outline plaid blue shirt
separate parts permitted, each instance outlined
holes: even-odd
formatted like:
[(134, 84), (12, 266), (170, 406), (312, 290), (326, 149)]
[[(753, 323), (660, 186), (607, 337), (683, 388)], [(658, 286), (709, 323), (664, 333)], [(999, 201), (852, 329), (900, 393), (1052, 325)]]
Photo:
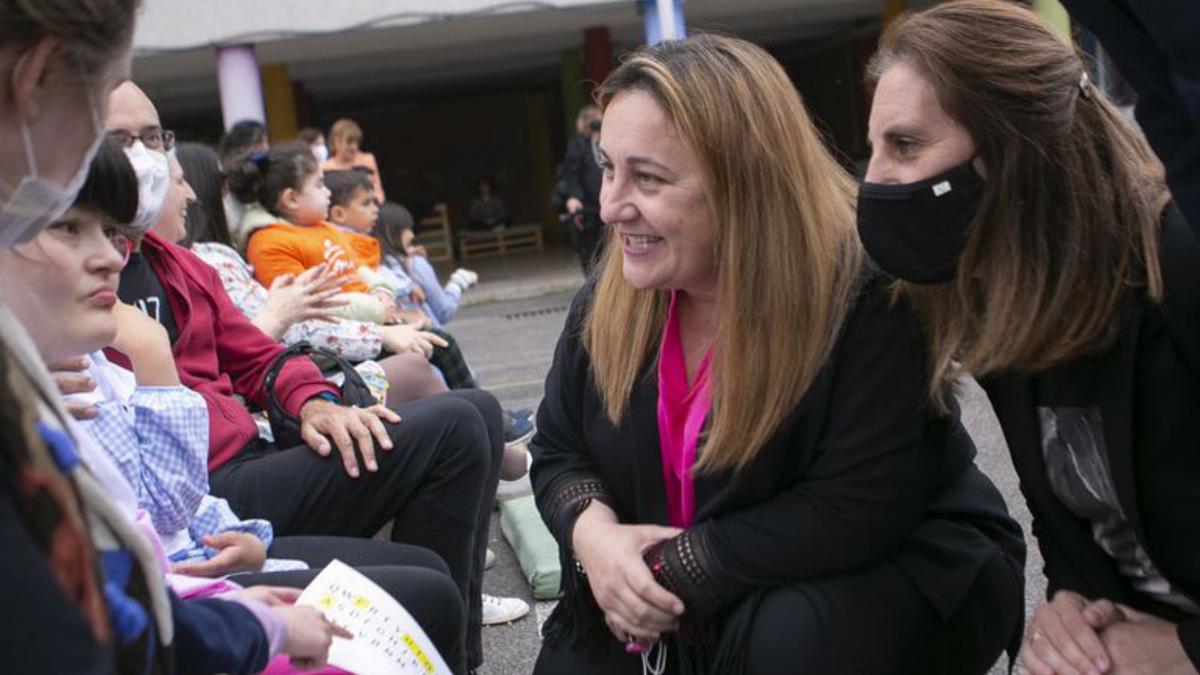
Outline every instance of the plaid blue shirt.
[[(117, 465), (136, 493), (139, 507), (146, 511), (156, 529), (170, 548), (169, 557), (172, 562), (194, 562), (212, 557), (217, 552), (200, 543), (201, 537), (227, 531), (242, 531), (255, 535), (269, 548), (273, 540), (273, 529), (268, 521), (260, 519), (239, 520), (225, 500), (209, 495), (207, 464), (209, 433), (207, 404), (200, 395), (182, 386), (166, 387), (135, 386), (129, 394), (133, 381), (132, 373), (110, 363), (101, 355), (93, 354), (91, 367), (85, 372), (97, 382), (97, 392), (80, 400), (96, 406), (98, 416), (81, 424), (92, 439)], [(306, 568), (302, 562), (268, 560), (263, 571)], [(180, 546), (184, 532), (188, 541)]]
[(156, 530), (162, 533), (172, 533), (187, 527), (209, 489), (207, 472), (208, 430), (207, 406), (201, 396), (181, 386), (173, 387), (137, 387), (128, 401), (102, 400), (95, 404), (99, 416), (82, 424), (92, 438), (117, 464), (137, 495), (139, 506), (147, 511)]

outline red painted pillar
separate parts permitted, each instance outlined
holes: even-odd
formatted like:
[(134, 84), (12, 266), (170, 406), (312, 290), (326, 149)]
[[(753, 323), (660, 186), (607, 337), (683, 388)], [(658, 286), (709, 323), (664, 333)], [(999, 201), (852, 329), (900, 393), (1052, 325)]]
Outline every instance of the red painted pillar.
[(584, 59), (584, 76), (588, 83), (590, 99), (591, 90), (604, 81), (612, 67), (612, 48), (609, 29), (604, 26), (587, 28), (585, 32)]

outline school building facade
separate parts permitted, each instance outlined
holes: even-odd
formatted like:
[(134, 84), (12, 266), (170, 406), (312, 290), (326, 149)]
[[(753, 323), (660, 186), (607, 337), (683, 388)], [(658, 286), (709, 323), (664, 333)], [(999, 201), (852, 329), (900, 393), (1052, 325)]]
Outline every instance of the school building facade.
[[(875, 46), (881, 26), (901, 11), (930, 4), (933, 0), (339, 0), (210, 0), (206, 2), (146, 0), (135, 38), (134, 78), (156, 102), (164, 123), (182, 139), (213, 141), (235, 120), (252, 116), (266, 122), (272, 141), (288, 140), (305, 125), (327, 129), (337, 117), (353, 117), (365, 131), (364, 148), (376, 154), (387, 195), (418, 210), (432, 201), (448, 203), (452, 219), (462, 219), (479, 177), (491, 177), (517, 222), (554, 223), (548, 200), (556, 167), (579, 107), (589, 100), (591, 83), (601, 80), (623, 53), (667, 33), (708, 31), (736, 35), (763, 45), (787, 68), (811, 112), (848, 163), (864, 157), (867, 102), (861, 87), (862, 68)], [(1067, 21), (1054, 0), (1035, 0), (1034, 5), (1056, 20)], [(659, 12), (675, 16), (674, 28), (659, 24)]]

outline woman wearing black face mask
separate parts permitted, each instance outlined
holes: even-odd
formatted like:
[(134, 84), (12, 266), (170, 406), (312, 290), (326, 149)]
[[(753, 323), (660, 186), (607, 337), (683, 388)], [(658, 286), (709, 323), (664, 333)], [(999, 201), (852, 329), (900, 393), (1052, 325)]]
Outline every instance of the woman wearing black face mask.
[(1161, 169), (1139, 135), (1091, 84), (1076, 51), (1030, 11), (993, 0), (951, 2), (901, 20), (889, 29), (868, 71), (876, 88), (870, 124), (873, 153), (859, 200), (859, 232), (866, 248), (922, 312), (933, 353), (932, 395), (944, 405), (952, 399), (954, 380), (961, 374), (975, 375), (988, 393), (1006, 435), (1045, 561), (1051, 599), (1033, 612), (1020, 653), (1024, 668), (1035, 673), (1165, 672), (1195, 673), (1200, 660), (1200, 451), (1200, 431), (1191, 424), (1200, 403), (1200, 288), (1194, 280), (1200, 254), (1197, 236), (1169, 201)]

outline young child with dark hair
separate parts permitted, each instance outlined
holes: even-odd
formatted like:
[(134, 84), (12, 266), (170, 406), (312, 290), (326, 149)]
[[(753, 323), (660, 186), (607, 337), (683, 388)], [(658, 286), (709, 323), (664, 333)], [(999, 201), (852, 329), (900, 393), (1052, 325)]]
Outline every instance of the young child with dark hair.
[[(464, 292), (478, 282), (478, 275), (473, 271), (461, 267), (454, 271), (445, 285), (439, 283), (436, 272), (425, 256), (422, 247), (415, 245), (414, 222), (411, 214), (402, 206), (393, 202), (387, 202), (380, 209), (374, 234), (381, 246), (383, 267), (398, 277), (409, 280), (414, 286), (414, 291), (407, 302), (414, 302), (433, 318), (436, 326), (448, 323), (456, 313)], [(407, 301), (401, 296), (397, 301), (402, 303)]]
[(396, 292), (385, 279), (372, 271), (379, 256), (378, 243), (352, 239), (351, 234), (327, 221), (330, 197), (320, 169), (308, 148), (303, 143), (293, 142), (274, 147), (269, 153), (251, 153), (227, 171), (229, 187), (238, 199), (247, 205), (241, 229), (247, 236), (246, 257), (260, 283), (269, 288), (276, 277), (286, 274), (298, 275), (314, 267), (325, 264), (344, 278), (341, 288), (346, 305), (336, 311), (340, 317), (383, 324), (390, 322)]
[(438, 323), (437, 319), (422, 306), (423, 298), (418, 288), (406, 273), (398, 273), (382, 264), (382, 250), (379, 242), (372, 235), (381, 209), (376, 201), (369, 175), (362, 169), (334, 170), (325, 173), (325, 185), (330, 191), (329, 221), (347, 232), (351, 243), (365, 260), (372, 262), (371, 273), (380, 275), (395, 291), (395, 302), (396, 310), (393, 316), (399, 321), (424, 328)]

